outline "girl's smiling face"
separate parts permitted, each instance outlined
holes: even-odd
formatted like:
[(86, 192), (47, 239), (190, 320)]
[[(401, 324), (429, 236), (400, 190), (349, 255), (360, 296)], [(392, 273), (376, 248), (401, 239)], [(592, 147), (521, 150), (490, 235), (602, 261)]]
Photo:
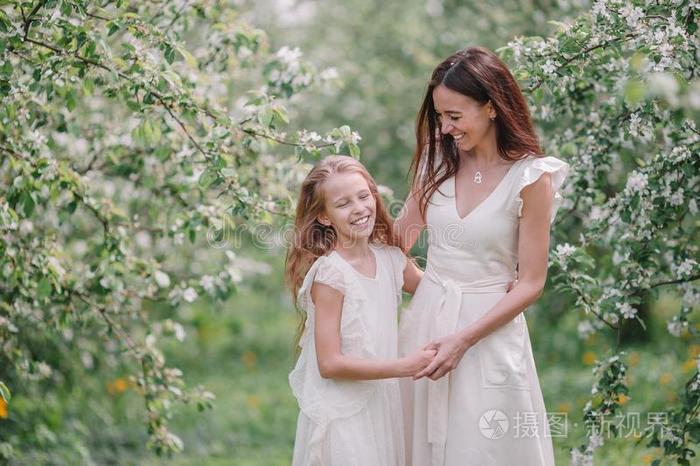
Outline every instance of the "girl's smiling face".
[(469, 97), (450, 89), (443, 85), (439, 85), (433, 91), (433, 101), (435, 110), (438, 115), (438, 123), (442, 134), (449, 134), (453, 138), (458, 149), (462, 152), (469, 151), (484, 141), (490, 131), (495, 131), (495, 126), (490, 118), (496, 114), (490, 103), (483, 104)]
[(376, 201), (367, 181), (361, 173), (346, 173), (334, 174), (324, 182), (322, 188), (324, 195), (324, 214), (318, 216), (318, 221), (324, 225), (333, 227), (336, 232), (338, 241), (347, 242), (353, 242), (359, 240), (368, 240), (374, 228), (376, 209)]

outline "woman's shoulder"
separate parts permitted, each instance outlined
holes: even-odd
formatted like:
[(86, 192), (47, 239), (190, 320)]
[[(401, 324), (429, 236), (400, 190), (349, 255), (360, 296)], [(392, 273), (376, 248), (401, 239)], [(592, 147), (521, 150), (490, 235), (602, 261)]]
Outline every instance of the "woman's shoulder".
[(514, 163), (519, 164), (523, 172), (530, 170), (536, 170), (547, 172), (555, 172), (561, 170), (568, 170), (568, 163), (554, 156), (540, 154), (528, 153), (515, 160)]
[(553, 220), (558, 207), (562, 201), (561, 190), (569, 170), (569, 164), (566, 162), (554, 156), (528, 154), (515, 162), (520, 164), (518, 176), (515, 179), (514, 188), (512, 195), (515, 201), (515, 208), (517, 211), (518, 217), (522, 216), (523, 202), (521, 195), (524, 188), (533, 184), (539, 180), (546, 174), (550, 176), (554, 200), (554, 206), (551, 215), (551, 219)]

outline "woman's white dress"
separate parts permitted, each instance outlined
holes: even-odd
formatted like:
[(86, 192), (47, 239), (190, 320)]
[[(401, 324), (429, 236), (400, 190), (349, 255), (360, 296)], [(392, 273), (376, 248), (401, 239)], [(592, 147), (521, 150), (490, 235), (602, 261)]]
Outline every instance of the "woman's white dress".
[(319, 375), (314, 338), (315, 309), (310, 294), (312, 282), (324, 283), (344, 293), (340, 332), (342, 353), (353, 357), (371, 359), (397, 359), (397, 311), (401, 296), (406, 258), (399, 248), (370, 244), (376, 259), (376, 275), (372, 279), (360, 273), (335, 251), (316, 260), (308, 272), (299, 293), (299, 305), (308, 313), (305, 329), (300, 342), (301, 351), (295, 367), (289, 376), (289, 382), (300, 406), (293, 457), (293, 466), (405, 466), (404, 436), (400, 392), (397, 379), (362, 381), (324, 379)]
[[(525, 318), (522, 312), (513, 320), (481, 340), (467, 351), (457, 368), (437, 382), (426, 378), (414, 382), (410, 379), (401, 379), (408, 466), (554, 466), (552, 443)], [(538, 179), (544, 173), (550, 173), (555, 194), (552, 220), (561, 201), (558, 192), (566, 176), (568, 164), (554, 157), (537, 158), (531, 155), (513, 163), (500, 183), (488, 197), (463, 218), (458, 215), (455, 200), (455, 177), (448, 178), (433, 195), (427, 209), (428, 245), (426, 272), (408, 308), (402, 313), (399, 331), (399, 355), (405, 355), (433, 340), (465, 327), (486, 313), (505, 295), (507, 286), (516, 279), (519, 221), (522, 211), (521, 190)]]

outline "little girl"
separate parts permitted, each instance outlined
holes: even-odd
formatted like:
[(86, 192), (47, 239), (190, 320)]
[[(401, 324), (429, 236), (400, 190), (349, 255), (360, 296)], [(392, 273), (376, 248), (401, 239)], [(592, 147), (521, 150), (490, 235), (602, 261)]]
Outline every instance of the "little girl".
[(302, 184), (296, 212), (294, 241), (287, 254), (286, 275), (303, 315), (299, 338), (300, 356), (288, 379), (300, 407), (292, 466), (404, 466), (405, 458), (400, 395), (397, 377), (413, 376), (432, 361), (436, 351), (422, 349), (402, 359), (397, 356), (397, 311), (402, 289), (410, 293), (416, 289), (422, 273), (398, 248), (392, 222), (384, 207), (375, 182), (361, 163), (348, 156), (328, 156), (315, 166)]

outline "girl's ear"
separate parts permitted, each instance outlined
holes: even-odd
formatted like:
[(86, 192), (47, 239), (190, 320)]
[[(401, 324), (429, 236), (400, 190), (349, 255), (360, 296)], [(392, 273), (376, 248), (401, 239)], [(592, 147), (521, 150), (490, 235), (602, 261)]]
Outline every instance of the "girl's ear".
[(327, 227), (331, 227), (331, 223), (327, 216), (326, 216), (322, 214), (322, 215), (317, 216), (316, 220), (323, 225)]

